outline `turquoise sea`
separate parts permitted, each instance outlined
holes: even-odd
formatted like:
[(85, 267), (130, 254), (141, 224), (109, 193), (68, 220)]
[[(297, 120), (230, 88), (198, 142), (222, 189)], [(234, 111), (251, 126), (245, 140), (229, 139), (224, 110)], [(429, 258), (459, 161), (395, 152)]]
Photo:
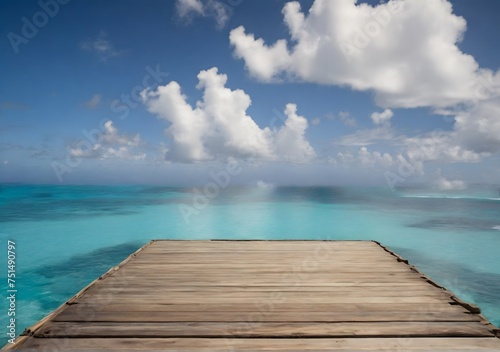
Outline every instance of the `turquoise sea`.
[[(143, 186), (52, 186), (0, 185), (0, 230), (1, 242), (0, 269), (4, 279), (0, 287), (3, 296), (7, 298), (7, 240), (16, 242), (16, 321), (18, 334), (61, 304), (98, 276), (150, 240), (157, 238), (184, 239), (371, 239), (379, 241), (406, 258), (434, 280), (450, 289), (463, 299), (479, 305), (485, 316), (498, 326), (500, 322), (500, 199), (497, 187), (477, 186), (461, 192), (441, 192), (415, 187), (392, 191), (386, 188), (286, 187), (277, 187), (261, 184), (260, 187), (234, 187), (212, 192), (211, 197), (201, 196), (203, 189)], [(1, 344), (7, 343), (8, 300), (3, 298), (0, 316), (0, 326), (5, 326)]]

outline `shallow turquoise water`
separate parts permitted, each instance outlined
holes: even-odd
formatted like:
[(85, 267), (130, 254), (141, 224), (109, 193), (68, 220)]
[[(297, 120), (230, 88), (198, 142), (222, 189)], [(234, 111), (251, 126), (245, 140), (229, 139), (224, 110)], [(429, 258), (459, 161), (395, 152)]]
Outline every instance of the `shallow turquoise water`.
[[(223, 190), (214, 198), (205, 198), (205, 205), (191, 189), (138, 186), (36, 186), (2, 185), (0, 189), (0, 239), (4, 250), (0, 250), (0, 269), (5, 280), (0, 289), (7, 298), (7, 240), (16, 241), (17, 300), (16, 313), (18, 334), (65, 301), (98, 276), (153, 238), (198, 239), (373, 239), (381, 242), (406, 258), (435, 280), (449, 288), (465, 300), (478, 304), (486, 317), (498, 326), (500, 322), (500, 202), (497, 188), (478, 187), (463, 193), (439, 193), (422, 189), (405, 189), (394, 192), (381, 188), (292, 187), (236, 187)], [(0, 326), (7, 326), (8, 301), (2, 299)], [(2, 343), (7, 343), (7, 334), (2, 333)]]

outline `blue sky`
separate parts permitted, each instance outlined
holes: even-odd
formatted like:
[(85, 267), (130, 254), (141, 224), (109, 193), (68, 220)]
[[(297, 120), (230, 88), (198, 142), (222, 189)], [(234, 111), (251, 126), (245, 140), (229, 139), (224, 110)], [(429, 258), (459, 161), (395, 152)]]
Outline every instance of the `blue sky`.
[(300, 1), (301, 8), (288, 1), (216, 0), (138, 1), (22, 1), (0, 1), (0, 182), (67, 183), (132, 183), (197, 184), (206, 182), (209, 170), (223, 169), (228, 160), (240, 162), (244, 170), (234, 183), (313, 184), (404, 184), (423, 181), (443, 190), (465, 189), (469, 183), (497, 183), (500, 169), (499, 75), (499, 52), (496, 43), (500, 30), (497, 18), (500, 4), (495, 0), (453, 1), (424, 0), (422, 6), (415, 0), (404, 0), (357, 2), (353, 0)]

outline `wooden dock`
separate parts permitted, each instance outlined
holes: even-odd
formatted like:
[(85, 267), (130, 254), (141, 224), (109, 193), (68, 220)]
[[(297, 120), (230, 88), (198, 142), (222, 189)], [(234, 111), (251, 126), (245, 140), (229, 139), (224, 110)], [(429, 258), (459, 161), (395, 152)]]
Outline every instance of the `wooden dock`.
[(339, 351), (500, 351), (500, 340), (494, 335), (499, 332), (480, 315), (477, 308), (462, 302), (451, 293), (434, 283), (401, 258), (376, 242), (366, 241), (172, 241), (160, 240), (151, 242), (133, 254), (118, 266), (110, 270), (48, 316), (23, 333), (15, 344), (3, 347), (9, 349), (80, 350), (244, 351)]

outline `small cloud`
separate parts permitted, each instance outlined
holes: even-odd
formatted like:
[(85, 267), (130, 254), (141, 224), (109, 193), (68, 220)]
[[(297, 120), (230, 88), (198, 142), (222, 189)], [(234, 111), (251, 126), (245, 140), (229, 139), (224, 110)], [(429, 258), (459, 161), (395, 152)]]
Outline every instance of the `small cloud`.
[(459, 190), (463, 190), (466, 188), (466, 184), (464, 181), (460, 180), (449, 180), (443, 177), (439, 177), (435, 182), (435, 186), (440, 190), (445, 191)]
[(258, 181), (256, 185), (258, 187), (256, 188), (263, 189), (270, 189), (274, 187), (275, 187), (274, 184), (263, 182), (265, 181)]
[(321, 123), (321, 119), (319, 118), (314, 118), (311, 120), (311, 124), (314, 125), (319, 125)]
[(140, 135), (130, 135), (120, 134), (110, 119), (104, 125), (103, 133), (95, 144), (91, 144), (86, 141), (81, 141), (75, 145), (69, 147), (69, 152), (72, 157), (88, 158), (107, 159), (113, 158), (133, 160), (141, 160), (146, 158), (146, 154), (141, 152), (136, 152), (135, 148), (137, 148), (141, 143)]
[(8, 160), (4, 160), (3, 163), (5, 165), (6, 165), (10, 162)]
[(216, 22), (218, 28), (223, 28), (227, 22), (232, 13), (232, 8), (218, 0), (177, 0), (176, 6), (178, 16), (189, 23), (195, 16), (208, 17), (213, 18)]
[(390, 121), (394, 114), (393, 113), (391, 109), (385, 109), (382, 113), (375, 112), (371, 115), (371, 119), (372, 119), (374, 124), (377, 125), (389, 125)]
[(327, 120), (333, 120), (335, 119), (335, 115), (331, 112), (328, 112), (325, 116), (324, 118)]
[(95, 94), (91, 99), (85, 102), (85, 104), (86, 108), (90, 109), (94, 109), (98, 107), (101, 101), (101, 95), (97, 94)]
[(383, 141), (400, 142), (405, 136), (397, 136), (390, 127), (379, 127), (374, 129), (360, 130), (357, 131), (352, 134), (342, 136), (334, 141), (334, 144), (347, 147), (359, 147), (368, 146), (373, 144), (377, 142)]
[(366, 168), (375, 167), (382, 167), (387, 168), (395, 165), (396, 161), (393, 156), (389, 154), (376, 151), (370, 152), (367, 147), (360, 147), (357, 153), (353, 153), (347, 150), (342, 152), (338, 152), (335, 158), (330, 158), (329, 162), (338, 165), (358, 165)]
[(99, 61), (104, 62), (113, 57), (119, 56), (125, 52), (124, 50), (117, 50), (112, 43), (108, 40), (108, 36), (106, 32), (102, 31), (95, 37), (88, 39), (80, 43), (80, 48), (86, 51), (94, 53), (99, 59)]
[(345, 125), (349, 127), (356, 127), (356, 121), (352, 116), (351, 118), (350, 113), (345, 111), (341, 111), (340, 113), (339, 111), (339, 118), (342, 122)]
[(194, 14), (203, 15), (204, 11), (204, 6), (201, 0), (178, 0), (176, 4), (178, 16), (182, 18), (187, 18), (194, 13)]
[(230, 16), (231, 12), (230, 8), (225, 5), (219, 1), (215, 0), (208, 0), (205, 6), (205, 11), (208, 16), (214, 18), (217, 24), (217, 28), (223, 28), (227, 22)]

